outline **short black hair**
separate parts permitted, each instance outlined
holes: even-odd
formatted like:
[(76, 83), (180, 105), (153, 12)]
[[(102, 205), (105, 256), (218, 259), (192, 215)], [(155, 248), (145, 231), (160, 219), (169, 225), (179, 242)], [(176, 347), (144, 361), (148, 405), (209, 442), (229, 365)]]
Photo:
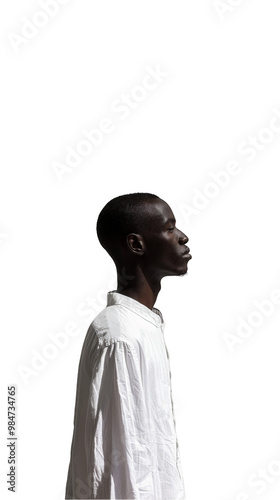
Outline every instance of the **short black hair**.
[(103, 248), (112, 256), (116, 254), (116, 242), (120, 242), (124, 237), (130, 233), (141, 233), (147, 229), (147, 213), (144, 209), (147, 202), (155, 201), (160, 199), (157, 195), (149, 193), (133, 193), (119, 196), (112, 199), (105, 205), (98, 216), (96, 228), (99, 241)]

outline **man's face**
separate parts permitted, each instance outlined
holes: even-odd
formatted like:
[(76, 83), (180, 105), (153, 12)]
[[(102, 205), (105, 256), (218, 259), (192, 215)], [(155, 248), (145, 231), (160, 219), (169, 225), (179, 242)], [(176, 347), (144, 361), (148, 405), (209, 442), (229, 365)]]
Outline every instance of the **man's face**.
[(189, 248), (185, 245), (188, 241), (188, 237), (176, 227), (176, 222), (175, 217), (171, 209), (167, 203), (160, 199), (160, 200), (150, 202), (147, 207), (147, 232), (143, 233), (143, 238), (145, 245), (145, 252), (143, 258), (146, 267), (150, 269), (154, 275), (161, 277), (176, 275), (183, 275), (187, 273), (189, 260), (193, 257), (189, 253)]

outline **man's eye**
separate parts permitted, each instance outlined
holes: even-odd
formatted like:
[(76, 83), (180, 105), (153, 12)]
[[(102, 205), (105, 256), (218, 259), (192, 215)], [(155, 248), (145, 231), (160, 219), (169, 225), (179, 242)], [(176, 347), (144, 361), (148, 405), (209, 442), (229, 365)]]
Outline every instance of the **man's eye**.
[(174, 229), (174, 227), (172, 227), (168, 228), (169, 231), (173, 231)]

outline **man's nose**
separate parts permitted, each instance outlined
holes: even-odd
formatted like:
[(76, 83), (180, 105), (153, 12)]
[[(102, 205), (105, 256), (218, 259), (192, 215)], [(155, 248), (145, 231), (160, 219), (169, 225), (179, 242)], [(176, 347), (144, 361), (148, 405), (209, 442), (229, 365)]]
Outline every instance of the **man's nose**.
[(185, 234), (180, 231), (180, 234), (179, 239), (181, 244), (186, 244), (189, 240), (189, 239)]

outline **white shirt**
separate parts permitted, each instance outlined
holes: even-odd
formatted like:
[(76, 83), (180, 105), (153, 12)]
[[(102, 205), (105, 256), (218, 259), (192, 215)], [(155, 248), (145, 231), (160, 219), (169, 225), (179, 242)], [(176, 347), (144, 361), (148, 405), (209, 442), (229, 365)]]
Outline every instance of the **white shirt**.
[(81, 354), (78, 373), (73, 435), (66, 490), (66, 499), (113, 499), (180, 500), (185, 498), (174, 419), (169, 358), (164, 339), (164, 322), (160, 311), (156, 307), (152, 310), (133, 299), (113, 291), (108, 293), (107, 306), (95, 319), (90, 326), (86, 335)]

